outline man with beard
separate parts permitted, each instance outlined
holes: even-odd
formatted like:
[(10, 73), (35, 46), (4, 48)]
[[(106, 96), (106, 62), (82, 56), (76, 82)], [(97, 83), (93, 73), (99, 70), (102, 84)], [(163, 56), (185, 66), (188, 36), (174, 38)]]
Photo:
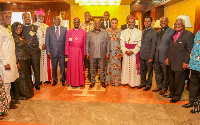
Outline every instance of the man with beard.
[(37, 36), (39, 43), (39, 47), (41, 50), (40, 66), (40, 81), (43, 82), (50, 84), (51, 76), (48, 76), (48, 71), (51, 69), (48, 69), (47, 64), (47, 56), (46, 52), (45, 43), (46, 30), (48, 26), (49, 25), (47, 25), (43, 23), (45, 14), (43, 9), (40, 9), (40, 11), (36, 11), (37, 19), (37, 21), (33, 24), (37, 26), (38, 26)]

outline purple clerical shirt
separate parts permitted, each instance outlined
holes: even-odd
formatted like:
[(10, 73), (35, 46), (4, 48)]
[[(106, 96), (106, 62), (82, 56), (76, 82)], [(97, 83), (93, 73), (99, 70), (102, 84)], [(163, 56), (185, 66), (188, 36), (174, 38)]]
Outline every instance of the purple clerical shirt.
[(179, 37), (183, 31), (183, 30), (179, 32), (177, 32), (173, 35), (174, 43), (174, 45), (176, 41)]

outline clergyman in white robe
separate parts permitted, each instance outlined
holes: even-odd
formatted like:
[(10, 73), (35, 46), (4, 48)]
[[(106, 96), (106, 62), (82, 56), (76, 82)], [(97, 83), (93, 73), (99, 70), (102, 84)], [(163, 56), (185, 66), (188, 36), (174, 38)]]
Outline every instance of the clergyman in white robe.
[[(141, 45), (142, 31), (139, 30), (135, 28), (131, 29), (127, 29), (123, 31), (122, 32), (120, 37), (121, 41), (120, 40), (121, 48), (121, 49), (123, 53), (122, 69), (121, 80), (121, 84), (124, 85), (128, 84), (131, 87), (139, 86), (141, 82), (140, 81), (140, 72), (139, 55), (140, 47)], [(126, 54), (124, 53), (127, 51), (133, 51), (133, 54), (129, 56)]]

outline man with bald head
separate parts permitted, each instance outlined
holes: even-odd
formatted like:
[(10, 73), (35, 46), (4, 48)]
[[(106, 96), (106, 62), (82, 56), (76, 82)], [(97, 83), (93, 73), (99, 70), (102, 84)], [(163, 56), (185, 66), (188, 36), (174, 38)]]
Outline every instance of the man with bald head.
[(186, 74), (186, 72), (188, 65), (190, 57), (190, 54), (193, 46), (194, 40), (194, 34), (191, 32), (187, 30), (185, 30), (185, 20), (184, 20), (180, 18), (177, 18), (174, 24), (174, 29), (176, 33), (172, 36), (172, 40), (171, 38), (168, 54), (168, 55), (165, 61), (165, 64), (169, 66), (169, 75), (170, 93), (168, 96), (168, 97), (173, 99), (170, 100), (170, 103), (174, 103), (180, 100), (181, 98), (182, 93), (184, 89)]
[(104, 21), (101, 22), (101, 27), (102, 29), (106, 29), (111, 27), (111, 24), (109, 19), (110, 15), (108, 11), (105, 11), (104, 14), (103, 18), (104, 16)]
[(158, 40), (156, 48), (155, 59), (154, 67), (155, 69), (155, 75), (157, 87), (151, 91), (156, 92), (160, 91), (159, 93), (160, 95), (164, 95), (166, 92), (168, 88), (169, 81), (168, 80), (169, 75), (168, 74), (168, 66), (165, 65), (165, 60), (167, 57), (167, 55), (171, 38), (172, 36), (175, 32), (174, 30), (168, 27), (168, 24), (169, 22), (167, 17), (161, 17), (160, 20), (160, 26), (162, 27), (158, 32)]
[(31, 59), (30, 58), (31, 62), (31, 65), (34, 73), (35, 81), (34, 85), (36, 89), (36, 90), (40, 90), (40, 61), (41, 51), (39, 47), (39, 42), (37, 37), (37, 33), (38, 27), (36, 25), (32, 24), (31, 25), (31, 21), (30, 14), (28, 13), (23, 13), (22, 17), (23, 21), (23, 31), (24, 37), (28, 44), (28, 52), (30, 53)]
[(87, 35), (86, 48), (87, 59), (90, 60), (90, 67), (91, 79), (91, 83), (90, 88), (93, 88), (95, 84), (95, 80), (96, 70), (97, 65), (99, 64), (100, 70), (100, 80), (102, 87), (106, 88), (105, 81), (105, 59), (108, 59), (109, 57), (109, 38), (108, 34), (105, 30), (101, 29), (100, 28), (100, 20), (95, 20), (94, 23), (94, 30), (89, 31)]
[(68, 57), (67, 70), (67, 74), (66, 79), (67, 77), (67, 81), (66, 83), (72, 86), (76, 87), (85, 85), (85, 76), (84, 59), (85, 52), (86, 38), (86, 31), (83, 29), (79, 28), (80, 24), (80, 19), (77, 17), (76, 16), (73, 20), (74, 28), (71, 28), (73, 29), (67, 31), (66, 44), (65, 51), (65, 55), (69, 56)]
[(67, 29), (65, 27), (61, 26), (60, 25), (61, 20), (59, 16), (55, 16), (53, 19), (53, 21), (54, 25), (50, 27), (47, 28), (46, 33), (45, 46), (46, 44), (46, 52), (49, 59), (50, 57), (52, 64), (52, 72), (53, 82), (52, 86), (54, 86), (56, 85), (58, 81), (57, 76), (57, 69), (58, 63), (59, 61), (60, 71), (60, 81), (62, 84), (62, 86), (65, 86), (65, 78), (66, 80), (65, 71), (65, 47), (66, 35)]
[[(14, 109), (18, 107), (14, 104), (18, 99), (18, 97), (16, 96), (18, 92), (14, 90), (17, 90), (17, 83), (15, 82), (16, 80), (19, 76), (16, 62), (15, 47), (15, 43), (11, 34), (11, 32), (8, 28), (8, 27), (11, 23), (11, 15), (7, 12), (2, 12), (0, 16), (1, 21), (0, 30), (0, 74), (2, 77), (5, 84), (5, 90), (8, 98), (8, 102), (10, 102), (10, 107), (8, 108)], [(14, 101), (15, 99), (16, 101)]]

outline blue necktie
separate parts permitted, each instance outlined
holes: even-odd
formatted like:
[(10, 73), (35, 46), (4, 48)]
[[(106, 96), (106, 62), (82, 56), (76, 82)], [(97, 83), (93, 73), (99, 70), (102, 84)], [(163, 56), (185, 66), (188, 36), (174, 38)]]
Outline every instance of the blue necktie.
[(59, 30), (57, 25), (56, 30), (56, 35), (58, 41), (59, 38)]

